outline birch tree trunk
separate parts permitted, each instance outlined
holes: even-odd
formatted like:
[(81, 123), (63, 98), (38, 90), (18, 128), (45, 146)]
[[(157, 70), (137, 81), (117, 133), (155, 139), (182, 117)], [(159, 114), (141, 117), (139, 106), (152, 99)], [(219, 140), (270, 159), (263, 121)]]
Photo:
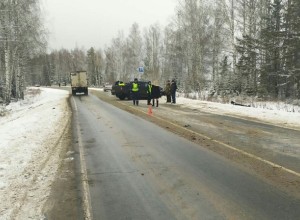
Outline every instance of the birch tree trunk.
[(1, 57), (3, 57), (3, 73), (0, 72), (0, 79), (4, 79), (5, 85), (3, 98), (6, 104), (10, 104), (12, 96), (17, 99), (24, 97), (24, 88), (25, 90), (24, 82), (25, 76), (23, 76), (25, 68), (29, 68), (29, 64), (26, 60), (21, 58), (25, 56), (24, 55), (33, 57), (36, 54), (42, 50), (44, 44), (43, 31), (43, 25), (41, 24), (39, 2), (38, 0), (7, 0), (5, 1), (1, 1), (0, 6), (1, 13), (0, 14), (0, 34), (2, 45), (0, 52)]
[(11, 60), (10, 55), (11, 51), (10, 50), (9, 42), (6, 42), (5, 49), (4, 48), (5, 64), (4, 62), (5, 70), (5, 103), (8, 105), (10, 103), (11, 97), (11, 88), (12, 84), (11, 80), (12, 76), (11, 71)]

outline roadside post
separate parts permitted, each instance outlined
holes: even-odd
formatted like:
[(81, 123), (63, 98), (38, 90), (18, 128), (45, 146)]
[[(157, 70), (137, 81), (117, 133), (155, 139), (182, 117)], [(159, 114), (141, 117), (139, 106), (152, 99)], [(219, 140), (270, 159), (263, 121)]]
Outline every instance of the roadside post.
[(139, 66), (138, 69), (139, 77), (139, 81), (141, 79), (141, 75), (145, 74), (144, 73), (144, 67), (143, 66)]

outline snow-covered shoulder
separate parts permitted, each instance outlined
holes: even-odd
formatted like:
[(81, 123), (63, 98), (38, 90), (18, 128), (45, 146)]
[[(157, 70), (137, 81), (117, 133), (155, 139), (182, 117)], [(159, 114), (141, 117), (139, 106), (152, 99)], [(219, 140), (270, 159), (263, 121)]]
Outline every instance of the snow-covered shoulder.
[(300, 107), (279, 102), (274, 102), (254, 103), (254, 105), (249, 107), (245, 106), (234, 105), (229, 103), (227, 104), (189, 99), (182, 97), (178, 97), (176, 102), (180, 105), (194, 109), (199, 109), (199, 110), (217, 114), (228, 115), (238, 117), (247, 117), (247, 118), (277, 125), (291, 128), (300, 129)]
[(36, 219), (40, 217), (42, 205), (46, 199), (50, 189), (50, 184), (55, 175), (57, 163), (53, 161), (49, 164), (48, 161), (54, 160), (59, 157), (49, 158), (49, 154), (53, 154), (53, 147), (61, 135), (61, 131), (65, 126), (69, 117), (67, 101), (69, 95), (68, 91), (59, 90), (47, 88), (27, 88), (24, 100), (6, 106), (6, 114), (0, 118), (0, 199), (1, 197), (0, 210), (1, 216), (5, 219), (27, 219), (31, 218)]

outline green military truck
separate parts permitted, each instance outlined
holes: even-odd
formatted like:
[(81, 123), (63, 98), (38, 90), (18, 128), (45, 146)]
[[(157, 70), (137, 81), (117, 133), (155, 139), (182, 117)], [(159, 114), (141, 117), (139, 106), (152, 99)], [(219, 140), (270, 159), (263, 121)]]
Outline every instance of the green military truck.
[(85, 71), (78, 71), (70, 73), (71, 83), (71, 85), (72, 95), (76, 95), (78, 93), (84, 93), (84, 95), (88, 95), (88, 81), (87, 72)]

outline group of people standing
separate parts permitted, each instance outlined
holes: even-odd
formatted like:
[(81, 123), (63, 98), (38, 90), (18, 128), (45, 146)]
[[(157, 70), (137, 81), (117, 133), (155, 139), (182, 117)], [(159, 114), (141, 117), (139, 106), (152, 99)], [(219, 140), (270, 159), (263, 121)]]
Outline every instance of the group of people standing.
[[(147, 87), (147, 104), (150, 105), (151, 105), (151, 99), (152, 101), (152, 105), (153, 107), (156, 103), (156, 107), (158, 107), (159, 103), (158, 99), (162, 96), (161, 95), (160, 87), (155, 85), (152, 85), (151, 81), (149, 81)], [(167, 103), (170, 103), (175, 104), (176, 102), (176, 95), (177, 85), (175, 80), (173, 79), (172, 81), (168, 80), (166, 84), (165, 90), (165, 94), (167, 98)], [(131, 93), (132, 95), (133, 105), (139, 105), (139, 87), (138, 80), (139, 79), (135, 78), (132, 84)]]
[(172, 81), (168, 80), (167, 81), (165, 89), (165, 93), (167, 98), (167, 103), (177, 104), (176, 103), (176, 95), (177, 85), (175, 80), (173, 79)]

